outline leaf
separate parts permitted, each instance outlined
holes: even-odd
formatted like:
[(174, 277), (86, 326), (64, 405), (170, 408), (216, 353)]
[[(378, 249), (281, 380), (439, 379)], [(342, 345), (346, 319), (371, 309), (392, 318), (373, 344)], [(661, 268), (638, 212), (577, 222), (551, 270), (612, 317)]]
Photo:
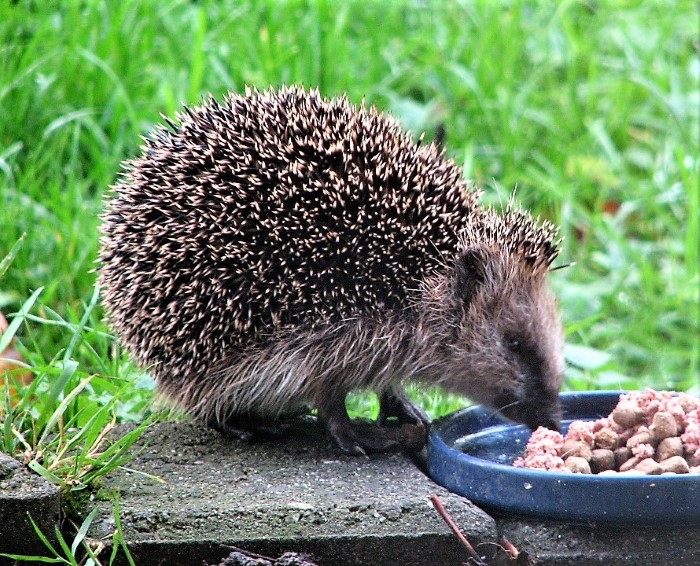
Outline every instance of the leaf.
[(590, 370), (595, 370), (601, 368), (609, 363), (612, 359), (611, 355), (599, 350), (586, 346), (570, 344), (566, 343), (564, 349), (564, 355), (566, 360), (571, 364), (581, 369)]
[[(80, 381), (61, 402), (49, 419), (39, 440), (38, 444), (43, 445), (59, 419), (64, 413), (69, 405), (75, 398), (88, 384), (92, 380), (93, 376), (89, 376)], [(61, 377), (62, 379), (66, 373), (70, 378), (78, 367), (78, 363), (71, 360), (64, 369)]]
[[(136, 566), (128, 548), (124, 535), (122, 527), (121, 520), (119, 500), (119, 496), (117, 495), (114, 502), (114, 515), (116, 530), (113, 539), (113, 543), (116, 549), (117, 544), (114, 544), (118, 541), (130, 566)], [(115, 554), (113, 553), (110, 560), (111, 565), (114, 558), (115, 558)]]
[(69, 345), (64, 354), (64, 364), (68, 363), (79, 341), (83, 337), (83, 333), (90, 315), (98, 301), (99, 297), (99, 287), (95, 285), (91, 299), (78, 325), (74, 330), (74, 334)]
[(638, 386), (637, 382), (628, 376), (615, 371), (602, 371), (596, 375), (596, 384), (602, 388), (613, 388), (618, 389), (633, 388), (637, 388)]
[(30, 562), (53, 563), (65, 563), (66, 561), (60, 558), (52, 558), (40, 556), (20, 555), (0, 553), (0, 557), (7, 558), (20, 562)]

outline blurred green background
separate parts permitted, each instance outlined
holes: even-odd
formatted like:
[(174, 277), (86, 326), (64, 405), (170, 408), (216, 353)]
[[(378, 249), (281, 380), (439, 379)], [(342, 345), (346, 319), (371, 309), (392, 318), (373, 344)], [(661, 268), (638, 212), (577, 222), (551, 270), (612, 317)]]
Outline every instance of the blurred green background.
[[(576, 264), (551, 274), (567, 329), (567, 389), (659, 388), (698, 391), (698, 296), (700, 44), (697, 3), (689, 0), (404, 2), (316, 1), (21, 1), (0, 3), (0, 260), (26, 232), (26, 237), (0, 281), (0, 310), (9, 316), (20, 310), (16, 331), (20, 350), (35, 376), (60, 371), (68, 358), (77, 363), (74, 379), (97, 373), (87, 390), (91, 400), (104, 403), (115, 379), (132, 381), (133, 394), (120, 403), (121, 418), (139, 418), (153, 385), (124, 358), (103, 323), (93, 292), (99, 214), (106, 190), (116, 177), (121, 161), (137, 154), (141, 138), (165, 116), (212, 93), (220, 99), (226, 91), (295, 83), (319, 88), (326, 97), (346, 93), (355, 102), (366, 101), (394, 114), (416, 136), (424, 131), (429, 139), (444, 126), (447, 151), (483, 190), (486, 203), (505, 202), (516, 186), (519, 202), (562, 227), (564, 250), (559, 262)], [(420, 396), (433, 414), (445, 413), (461, 402), (434, 391)], [(362, 396), (353, 405), (358, 413), (373, 408)]]

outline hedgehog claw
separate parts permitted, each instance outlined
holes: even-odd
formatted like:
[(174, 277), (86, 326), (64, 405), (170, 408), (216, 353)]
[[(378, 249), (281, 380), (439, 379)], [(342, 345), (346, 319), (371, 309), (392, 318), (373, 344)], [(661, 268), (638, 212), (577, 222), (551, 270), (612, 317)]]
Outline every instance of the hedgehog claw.
[(353, 456), (362, 456), (367, 457), (366, 451), (358, 444), (355, 436), (352, 432), (352, 428), (348, 428), (337, 421), (326, 422), (326, 429), (333, 440), (343, 453)]
[[(352, 420), (348, 417), (344, 403), (344, 398), (337, 398), (326, 404), (318, 407), (319, 421), (323, 423), (329, 435), (345, 454), (362, 456), (371, 453), (383, 452), (400, 449), (419, 450), (425, 443), (427, 427), (421, 422), (404, 423), (400, 426), (386, 426), (360, 419)], [(398, 416), (394, 412), (391, 416)]]
[(290, 428), (295, 417), (286, 420), (274, 421), (259, 420), (259, 419), (236, 416), (221, 422), (214, 418), (210, 419), (206, 422), (207, 426), (216, 430), (225, 436), (237, 439), (248, 443), (257, 437), (270, 437), (275, 438), (283, 436)]
[(395, 417), (400, 424), (429, 425), (430, 419), (423, 409), (411, 402), (403, 389), (394, 387), (383, 392), (380, 397), (380, 409), (377, 421), (381, 425), (385, 425), (390, 417)]
[(355, 421), (348, 419), (346, 423), (337, 421), (325, 422), (328, 433), (342, 451), (346, 454), (356, 456), (365, 456), (369, 453), (377, 453), (404, 448), (408, 444), (414, 444), (407, 441), (407, 436), (401, 428), (386, 428), (379, 426), (375, 423), (370, 423), (363, 421)]
[(255, 433), (250, 429), (239, 426), (235, 426), (229, 422), (220, 423), (216, 419), (212, 419), (205, 422), (207, 426), (215, 430), (224, 436), (234, 438), (246, 442), (251, 441)]

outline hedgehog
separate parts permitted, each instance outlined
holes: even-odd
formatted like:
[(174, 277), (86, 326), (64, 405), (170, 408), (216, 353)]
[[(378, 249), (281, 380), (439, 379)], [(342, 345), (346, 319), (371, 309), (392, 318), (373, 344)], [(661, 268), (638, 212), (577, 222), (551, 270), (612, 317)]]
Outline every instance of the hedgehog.
[[(161, 395), (185, 409), (191, 416), (223, 432), (247, 438), (257, 432), (274, 430), (311, 408), (342, 452), (355, 455), (422, 446), (430, 419), (404, 392), (406, 382), (438, 385), (493, 408), (515, 422), (557, 429), (560, 423), (558, 394), (563, 375), (562, 328), (547, 277), (559, 248), (556, 228), (509, 203), (500, 212), (480, 204), (480, 194), (438, 144), (416, 140), (392, 117), (366, 105), (354, 106), (347, 97), (325, 98), (318, 91), (292, 86), (208, 99), (167, 119), (145, 138), (140, 156), (125, 162), (103, 213), (98, 279), (108, 322), (127, 351), (154, 375)], [(375, 423), (348, 418), (345, 397), (354, 390), (374, 391), (379, 398), (379, 414)]]

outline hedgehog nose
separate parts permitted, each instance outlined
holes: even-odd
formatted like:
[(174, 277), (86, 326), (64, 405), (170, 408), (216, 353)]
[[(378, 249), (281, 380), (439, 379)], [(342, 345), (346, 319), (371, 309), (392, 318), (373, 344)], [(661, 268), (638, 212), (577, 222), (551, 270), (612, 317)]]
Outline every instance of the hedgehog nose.
[(523, 412), (524, 422), (527, 425), (533, 430), (541, 426), (560, 433), (561, 425), (561, 405), (558, 393), (552, 394), (541, 394), (533, 395)]
[(524, 411), (523, 417), (523, 422), (530, 428), (534, 430), (541, 426), (555, 431), (560, 432), (561, 428), (561, 415), (558, 403), (555, 407), (549, 409), (545, 408), (544, 409), (538, 408), (528, 411)]
[(554, 405), (549, 407), (547, 412), (543, 414), (539, 426), (543, 426), (554, 431), (561, 432), (561, 417), (562, 417), (560, 401), (557, 395)]
[(549, 416), (539, 420), (534, 426), (530, 426), (533, 430), (541, 426), (557, 432), (561, 432), (561, 420), (559, 416)]
[(533, 430), (541, 426), (556, 431), (560, 431), (561, 416), (560, 411), (560, 407), (557, 399), (555, 403), (545, 403), (537, 404), (520, 402), (511, 404), (504, 407), (501, 411), (503, 415), (510, 419), (524, 424)]

